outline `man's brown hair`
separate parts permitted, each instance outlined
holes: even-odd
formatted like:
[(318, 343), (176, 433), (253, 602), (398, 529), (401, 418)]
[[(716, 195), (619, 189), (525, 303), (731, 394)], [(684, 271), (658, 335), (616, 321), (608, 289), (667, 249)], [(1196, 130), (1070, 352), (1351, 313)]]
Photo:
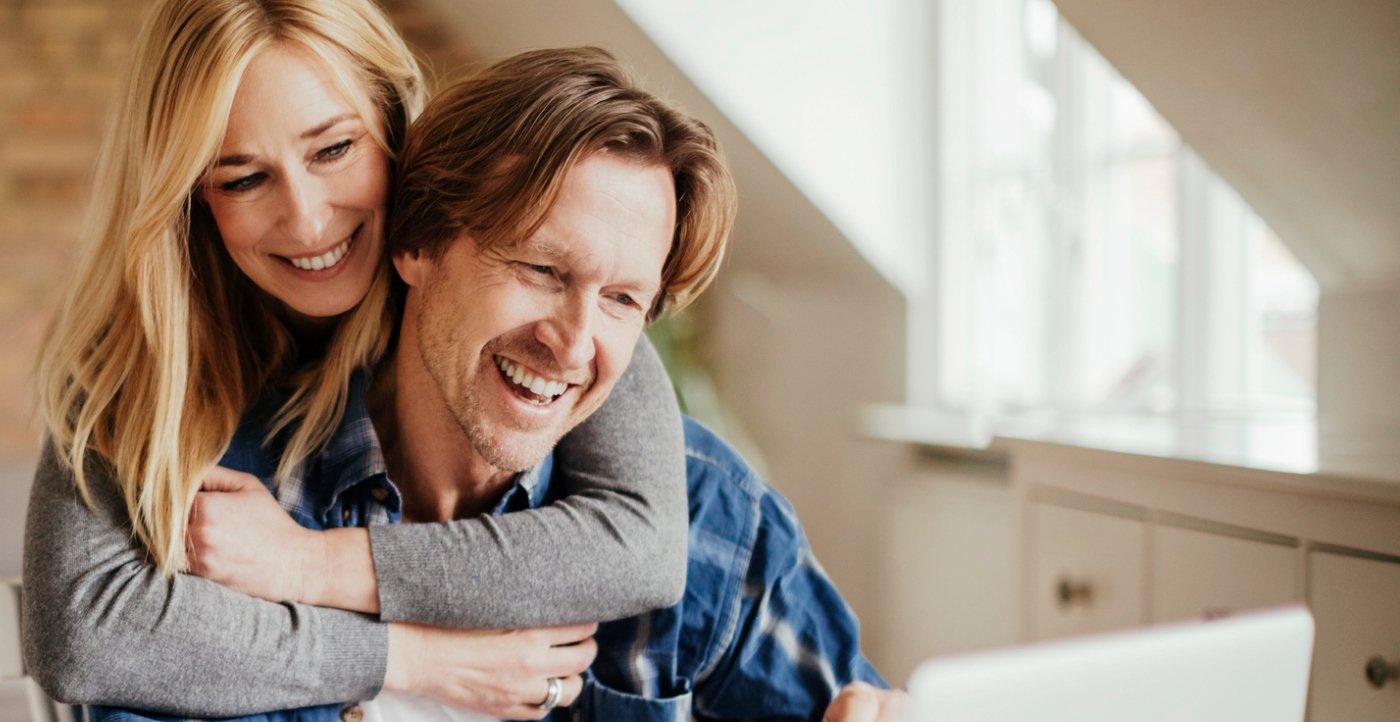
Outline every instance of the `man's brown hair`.
[(436, 259), (464, 233), (483, 247), (519, 242), (535, 232), (547, 216), (570, 169), (593, 153), (604, 151), (669, 168), (676, 188), (677, 224), (661, 276), (662, 288), (648, 318), (685, 307), (710, 283), (718, 269), (734, 219), (736, 204), (735, 186), (708, 127), (640, 88), (610, 53), (593, 47), (531, 51), (500, 61), (452, 85), (432, 100), (408, 133), (391, 202), (390, 251), (419, 252)]

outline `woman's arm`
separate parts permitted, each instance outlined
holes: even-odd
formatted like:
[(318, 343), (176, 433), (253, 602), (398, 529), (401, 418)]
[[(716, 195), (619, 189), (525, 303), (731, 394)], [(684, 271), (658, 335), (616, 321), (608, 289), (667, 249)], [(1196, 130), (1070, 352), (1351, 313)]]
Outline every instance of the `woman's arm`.
[(560, 441), (554, 466), (569, 496), (541, 509), (440, 524), (411, 524), (371, 527), (369, 534), (382, 619), (461, 627), (513, 627), (615, 619), (676, 603), (684, 591), (688, 530), (683, 431), (674, 392), (656, 351), (643, 336), (628, 368), (601, 409)]
[(179, 574), (167, 579), (151, 564), (131, 532), (124, 503), (104, 467), (89, 463), (88, 476), (94, 507), (87, 507), (78, 494), (71, 471), (64, 467), (51, 445), (46, 445), (31, 491), (25, 537), (22, 623), (25, 659), (31, 675), (53, 698), (72, 703), (98, 703), (201, 716), (225, 716), (367, 698), (376, 694), (384, 680), (387, 641), (386, 626), (365, 615), (293, 604), (277, 604), (241, 595), (201, 578)]
[(26, 529), (22, 625), (25, 657), (29, 672), (51, 697), (69, 703), (132, 708), (185, 717), (227, 717), (370, 699), (383, 688), (428, 695), (455, 706), (503, 715), (526, 716), (539, 699), (546, 678), (565, 677), (570, 699), (577, 694), (578, 675), (593, 660), (592, 625), (506, 632), (485, 632), (380, 623), (364, 615), (339, 610), (261, 601), (188, 574), (166, 578), (152, 566), (130, 531), (124, 505), (104, 469), (88, 465), (94, 508), (83, 505), (69, 472), (47, 446), (34, 480)]
[[(31, 493), (25, 548), (24, 650), (30, 671), (51, 696), (69, 702), (129, 706), (188, 715), (224, 716), (366, 698), (376, 693), (385, 678), (387, 636), (384, 625), (354, 612), (256, 600), (192, 575), (163, 576), (151, 564), (130, 531), (124, 504), (104, 468), (88, 469), (95, 508), (84, 505), (68, 472), (52, 448), (46, 448)], [(558, 463), (597, 477), (569, 482), (575, 497), (551, 508), (468, 523), (421, 525), (440, 546), (413, 556), (414, 539), (391, 536), (374, 547), (400, 556), (402, 568), (387, 560), (379, 567), (394, 574), (386, 601), (423, 623), (435, 614), (467, 627), (474, 615), (506, 627), (622, 616), (675, 602), (684, 583), (686, 523), (683, 444), (673, 394), (652, 348), (643, 345), (606, 407), (577, 431)], [(633, 489), (618, 471), (636, 449), (662, 464)], [(485, 600), (483, 609), (448, 607), (435, 596), (459, 597), (472, 583), (483, 587), (469, 592)], [(595, 454), (589, 433), (613, 438), (617, 453)], [(460, 579), (434, 571), (435, 564), (467, 569)], [(367, 536), (361, 567), (375, 584)], [(399, 579), (427, 593), (418, 597), (395, 586)], [(638, 406), (639, 389), (663, 393)], [(444, 629), (438, 644), (460, 643)], [(484, 553), (490, 564), (464, 550)]]
[(287, 518), (255, 480), (244, 480), (236, 489), (200, 494), (189, 537), (196, 552), (194, 572), (243, 592), (274, 600), (289, 595), (305, 603), (381, 614), (382, 619), (452, 627), (512, 628), (615, 619), (674, 604), (683, 592), (688, 524), (683, 436), (673, 390), (653, 347), (643, 342), (604, 407), (562, 440), (553, 466), (569, 496), (551, 506), (522, 512), (443, 523), (306, 531)]

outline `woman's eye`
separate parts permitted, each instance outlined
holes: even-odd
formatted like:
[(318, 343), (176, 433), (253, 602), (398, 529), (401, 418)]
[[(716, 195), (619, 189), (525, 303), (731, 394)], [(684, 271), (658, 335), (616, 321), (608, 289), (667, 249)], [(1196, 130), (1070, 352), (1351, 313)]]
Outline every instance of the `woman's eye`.
[(264, 174), (259, 172), (220, 184), (220, 189), (227, 192), (240, 192), (250, 190), (258, 185), (265, 178)]
[(629, 294), (623, 293), (615, 294), (615, 302), (623, 306), (628, 307), (637, 306), (635, 299)]
[(337, 159), (345, 155), (351, 147), (354, 141), (350, 139), (346, 139), (325, 148), (318, 152), (316, 156), (316, 160), (328, 161)]
[(552, 266), (539, 264), (525, 264), (527, 269), (536, 274), (548, 276), (553, 276), (554, 270)]

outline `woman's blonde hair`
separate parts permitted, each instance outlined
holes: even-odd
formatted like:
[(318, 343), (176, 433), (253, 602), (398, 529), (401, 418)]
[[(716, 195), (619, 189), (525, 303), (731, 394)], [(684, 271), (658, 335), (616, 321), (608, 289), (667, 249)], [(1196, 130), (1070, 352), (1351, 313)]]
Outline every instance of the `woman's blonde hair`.
[(383, 356), (393, 324), (388, 263), (382, 263), (366, 298), (332, 325), (321, 356), (301, 348), (271, 299), (257, 289), (232, 262), (198, 193), (223, 141), (230, 109), (245, 68), (260, 51), (276, 43), (296, 43), (323, 62), (339, 89), (366, 119), (376, 140), (393, 156), (411, 119), (421, 110), (425, 92), (418, 63), (386, 17), (370, 0), (161, 0), (141, 30), (127, 87), (108, 127), (98, 164), (76, 275), (42, 342), (38, 368), (39, 407), (59, 454), (74, 472), (80, 493), (91, 504), (87, 461), (103, 463), (120, 486), (135, 533), (167, 574), (187, 567), (184, 531), (203, 474), (224, 453), (242, 414), (267, 384), (281, 384), (292, 390), (268, 434), (287, 432), (288, 444), (277, 474), (282, 479), (325, 442), (342, 416), (351, 373)]

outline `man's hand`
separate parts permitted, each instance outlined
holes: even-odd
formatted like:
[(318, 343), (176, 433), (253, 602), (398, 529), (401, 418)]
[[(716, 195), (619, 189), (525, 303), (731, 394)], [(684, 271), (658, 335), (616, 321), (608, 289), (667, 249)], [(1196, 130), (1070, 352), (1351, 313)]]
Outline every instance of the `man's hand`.
[(384, 689), (419, 694), (453, 707), (475, 711), (500, 719), (540, 719), (549, 712), (538, 707), (546, 699), (550, 678), (562, 678), (562, 693), (558, 706), (570, 706), (582, 692), (582, 672), (591, 664), (598, 650), (593, 638), (597, 624), (576, 625), (513, 631), (483, 630), (458, 630), (399, 623), (389, 624), (389, 652)]
[(882, 690), (863, 682), (856, 682), (844, 687), (828, 708), (823, 718), (823, 722), (902, 722), (907, 695), (901, 690)]
[(308, 601), (320, 594), (325, 564), (325, 551), (321, 533), (301, 527), (282, 508), (260, 481), (252, 475), (215, 466), (205, 478), (192, 510), (187, 536), (191, 562), (190, 572), (240, 592), (272, 601)]

